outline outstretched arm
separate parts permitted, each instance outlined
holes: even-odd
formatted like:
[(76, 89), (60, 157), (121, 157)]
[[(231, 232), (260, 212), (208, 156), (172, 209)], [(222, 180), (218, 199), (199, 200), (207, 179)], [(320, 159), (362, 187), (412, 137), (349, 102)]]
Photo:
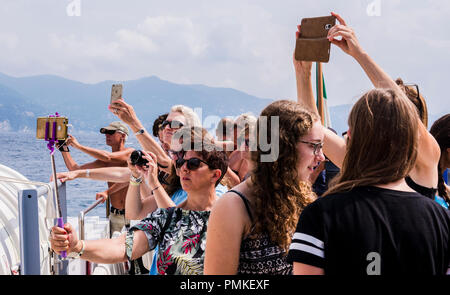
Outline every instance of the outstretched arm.
[[(63, 228), (53, 226), (50, 238), (51, 248), (59, 254), (62, 251), (67, 251), (67, 253), (75, 252), (79, 253), (81, 251), (84, 243), (84, 251), (80, 258), (86, 260), (96, 263), (112, 264), (127, 261), (126, 248), (125, 244), (126, 232), (117, 238), (109, 239), (82, 241), (78, 240), (77, 233), (69, 223), (66, 223)], [(149, 250), (148, 241), (143, 231), (137, 230), (134, 235), (133, 241), (132, 258), (133, 259), (140, 257)], [(104, 250), (108, 248), (108, 252)]]
[(128, 183), (131, 173), (128, 167), (102, 167), (104, 168), (85, 169), (73, 170), (75, 171), (57, 173), (57, 178), (63, 182), (74, 179), (79, 178), (89, 178), (95, 180), (111, 182)]
[(69, 137), (67, 141), (67, 145), (71, 146), (101, 161), (106, 162), (110, 162), (114, 163), (123, 164), (123, 162), (127, 160), (133, 150), (132, 148), (127, 148), (123, 150), (115, 152), (111, 152), (90, 147), (82, 145), (78, 141), (73, 135), (69, 135)]

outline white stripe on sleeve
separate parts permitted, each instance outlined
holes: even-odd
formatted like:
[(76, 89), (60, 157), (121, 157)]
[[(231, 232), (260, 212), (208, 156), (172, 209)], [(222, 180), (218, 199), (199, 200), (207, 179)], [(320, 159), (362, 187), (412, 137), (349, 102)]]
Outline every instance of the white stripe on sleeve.
[(293, 239), (295, 239), (305, 241), (310, 243), (316, 246), (321, 249), (324, 249), (324, 242), (310, 235), (309, 235), (302, 233), (295, 233), (293, 237)]
[(306, 245), (299, 243), (293, 242), (290, 247), (290, 250), (298, 250), (302, 251), (324, 258), (324, 251), (322, 250), (317, 249), (317, 248)]

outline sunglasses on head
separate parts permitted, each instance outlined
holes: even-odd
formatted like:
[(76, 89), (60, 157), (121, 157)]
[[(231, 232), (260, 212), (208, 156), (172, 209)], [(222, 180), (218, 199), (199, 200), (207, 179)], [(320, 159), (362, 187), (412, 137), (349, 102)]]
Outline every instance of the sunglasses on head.
[(170, 128), (174, 129), (183, 127), (184, 125), (183, 123), (177, 120), (170, 121), (166, 120), (161, 124), (161, 127), (159, 128), (164, 129), (168, 124)]
[(180, 159), (176, 160), (176, 167), (177, 169), (181, 168), (184, 164), (186, 161), (187, 165), (187, 169), (191, 170), (195, 170), (199, 168), (202, 162), (209, 166), (210, 165), (206, 162), (198, 158), (193, 158), (187, 159), (187, 160), (183, 158), (178, 158)]

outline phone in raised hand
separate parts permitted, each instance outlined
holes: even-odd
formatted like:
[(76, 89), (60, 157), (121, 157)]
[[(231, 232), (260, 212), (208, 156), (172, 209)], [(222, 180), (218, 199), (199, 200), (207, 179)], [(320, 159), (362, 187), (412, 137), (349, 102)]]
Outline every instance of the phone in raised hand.
[(111, 97), (110, 104), (112, 104), (117, 100), (122, 99), (123, 84), (113, 84), (112, 86), (111, 93)]

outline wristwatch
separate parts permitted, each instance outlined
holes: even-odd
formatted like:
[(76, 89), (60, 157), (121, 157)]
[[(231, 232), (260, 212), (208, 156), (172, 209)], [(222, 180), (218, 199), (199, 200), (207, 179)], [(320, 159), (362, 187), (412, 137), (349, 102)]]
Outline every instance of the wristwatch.
[(67, 255), (68, 258), (75, 259), (79, 258), (84, 252), (85, 246), (85, 244), (83, 240), (80, 240), (82, 244), (82, 250), (81, 248), (80, 252), (72, 252)]
[(130, 177), (130, 181), (137, 183), (142, 183), (142, 177), (134, 177), (131, 173)]
[(135, 133), (135, 136), (140, 135), (145, 133), (145, 129), (143, 128), (139, 130)]

